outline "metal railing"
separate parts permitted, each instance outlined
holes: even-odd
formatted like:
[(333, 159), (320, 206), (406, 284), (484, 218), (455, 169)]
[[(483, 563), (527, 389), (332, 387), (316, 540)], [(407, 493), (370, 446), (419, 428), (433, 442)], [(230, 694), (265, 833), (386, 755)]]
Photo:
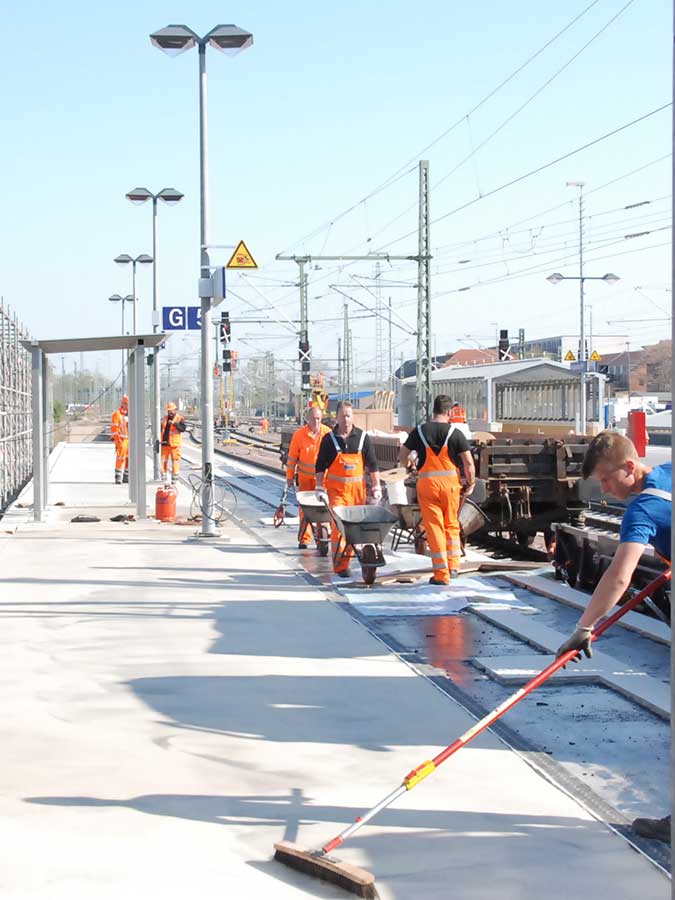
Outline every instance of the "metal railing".
[(31, 377), (31, 358), (19, 341), (29, 339), (29, 334), (0, 298), (0, 515), (28, 481), (32, 473)]

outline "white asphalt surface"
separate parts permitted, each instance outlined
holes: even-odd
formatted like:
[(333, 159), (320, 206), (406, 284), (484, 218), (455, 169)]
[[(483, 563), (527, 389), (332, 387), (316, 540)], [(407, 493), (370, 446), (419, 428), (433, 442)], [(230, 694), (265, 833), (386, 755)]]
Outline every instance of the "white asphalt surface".
[[(53, 496), (65, 502), (46, 525), (32, 526), (24, 509), (14, 516), (15, 533), (0, 536), (2, 573), (0, 679), (4, 708), (0, 760), (1, 897), (6, 898), (109, 898), (338, 897), (343, 893), (271, 862), (272, 842), (286, 838), (311, 847), (323, 842), (398, 784), (403, 776), (469, 727), (474, 719), (386, 649), (308, 581), (294, 565), (231, 523), (215, 541), (192, 538), (192, 528), (154, 523), (114, 524), (104, 514), (122, 511), (111, 475), (112, 450), (106, 445), (68, 445), (59, 456), (53, 474)], [(580, 894), (599, 900), (667, 900), (671, 883), (662, 873), (490, 734), (484, 735), (355, 837), (338, 855), (374, 871), (382, 899), (527, 900)], [(70, 524), (73, 503), (81, 514), (88, 497), (95, 497), (101, 524)]]

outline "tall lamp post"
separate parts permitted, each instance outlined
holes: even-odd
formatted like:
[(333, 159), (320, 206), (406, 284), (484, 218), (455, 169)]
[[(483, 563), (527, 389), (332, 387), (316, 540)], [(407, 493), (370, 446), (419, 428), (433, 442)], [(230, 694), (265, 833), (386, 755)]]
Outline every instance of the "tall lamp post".
[(587, 423), (586, 384), (585, 376), (586, 372), (586, 359), (584, 325), (585, 317), (583, 284), (587, 281), (599, 280), (612, 286), (620, 280), (619, 276), (609, 272), (603, 276), (565, 276), (559, 273), (553, 273), (545, 279), (551, 284), (555, 285), (565, 280), (579, 281), (581, 286), (580, 295), (580, 321), (581, 325), (579, 358), (580, 368), (580, 402), (579, 407), (581, 432), (586, 435)]
[(137, 264), (152, 264), (153, 258), (146, 254), (141, 254), (136, 257), (132, 257), (128, 254), (120, 254), (114, 260), (115, 263), (122, 265), (132, 264), (132, 294), (134, 302), (133, 313), (133, 334), (137, 334), (136, 317), (136, 301), (137, 297), (136, 286), (136, 270)]
[(201, 307), (201, 377), (202, 463), (202, 485), (201, 504), (202, 522), (201, 533), (204, 537), (216, 535), (213, 495), (213, 462), (214, 456), (212, 376), (213, 366), (211, 338), (211, 296), (208, 226), (208, 194), (207, 190), (208, 168), (207, 144), (206, 45), (233, 55), (251, 46), (253, 42), (252, 34), (234, 25), (217, 25), (202, 38), (185, 25), (170, 25), (150, 35), (152, 44), (169, 55), (177, 55), (194, 47), (198, 46), (199, 74), (200, 219), (200, 269), (199, 292)]
[[(126, 303), (134, 303), (134, 297), (131, 295), (122, 296), (118, 294), (114, 294), (109, 297), (109, 302), (121, 302), (122, 314), (122, 334), (124, 337), (125, 331), (125, 315), (124, 308)], [(124, 349), (122, 352), (122, 394), (126, 394), (126, 357)]]
[[(176, 205), (184, 197), (182, 193), (172, 188), (165, 188), (155, 194), (142, 186), (126, 193), (126, 198), (136, 205), (141, 205), (150, 200), (152, 201), (153, 217), (153, 284), (152, 293), (153, 311), (152, 320), (153, 334), (159, 330), (159, 317), (157, 293), (157, 209), (159, 200), (170, 206)], [(160, 427), (160, 387), (157, 363), (158, 347), (154, 352), (152, 383), (153, 406), (152, 419), (153, 477), (156, 482), (160, 477), (160, 454), (159, 449)]]

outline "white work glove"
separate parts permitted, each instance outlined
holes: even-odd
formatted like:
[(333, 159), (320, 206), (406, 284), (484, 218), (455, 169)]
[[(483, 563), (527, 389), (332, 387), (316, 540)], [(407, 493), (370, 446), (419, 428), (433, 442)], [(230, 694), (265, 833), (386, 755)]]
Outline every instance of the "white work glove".
[(379, 503), (382, 499), (382, 491), (380, 487), (376, 487), (372, 489), (372, 494), (373, 500), (374, 500)]
[[(556, 659), (568, 652), (572, 650), (582, 651), (588, 659), (592, 657), (591, 641), (592, 627), (577, 626), (570, 638), (559, 647), (556, 653)], [(570, 661), (576, 663), (581, 659), (581, 651)]]

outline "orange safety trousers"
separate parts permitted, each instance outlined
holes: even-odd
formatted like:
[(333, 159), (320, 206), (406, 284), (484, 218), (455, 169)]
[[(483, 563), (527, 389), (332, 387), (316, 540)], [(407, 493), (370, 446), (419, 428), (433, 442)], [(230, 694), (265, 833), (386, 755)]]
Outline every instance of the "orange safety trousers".
[(161, 448), (162, 470), (163, 473), (167, 473), (169, 469), (169, 460), (171, 460), (171, 470), (173, 475), (178, 475), (180, 470), (181, 448), (180, 446), (170, 446), (162, 445)]
[(128, 428), (126, 415), (118, 409), (113, 412), (111, 419), (111, 432), (115, 445), (116, 453), (115, 470), (116, 474), (122, 474), (128, 467)]
[[(328, 426), (322, 425), (317, 435), (313, 434), (306, 425), (296, 431), (293, 436), (289, 447), (286, 471), (287, 481), (292, 481), (297, 470), (297, 482), (299, 491), (313, 491), (316, 487), (316, 462), (322, 437), (331, 430)], [(298, 543), (309, 543), (313, 536), (311, 526), (300, 509), (299, 516)]]
[(453, 429), (449, 430), (445, 443), (438, 454), (431, 450), (421, 428), (418, 426), (418, 433), (426, 449), (426, 458), (418, 476), (417, 491), (422, 519), (430, 552), (435, 580), (449, 583), (451, 570), (459, 571), (461, 563), (461, 543), (458, 517), (460, 501), (461, 483), (458, 469), (448, 454), (447, 444)]
[[(335, 437), (331, 432), (331, 437), (336, 449), (336, 458), (326, 471), (324, 483), (331, 507), (364, 505), (366, 501), (365, 470), (362, 449), (365, 438), (363, 431), (357, 453), (343, 453)], [(336, 573), (347, 570), (354, 554), (353, 547), (347, 545), (337, 526), (333, 522), (331, 532), (331, 542), (333, 558), (333, 568)]]

